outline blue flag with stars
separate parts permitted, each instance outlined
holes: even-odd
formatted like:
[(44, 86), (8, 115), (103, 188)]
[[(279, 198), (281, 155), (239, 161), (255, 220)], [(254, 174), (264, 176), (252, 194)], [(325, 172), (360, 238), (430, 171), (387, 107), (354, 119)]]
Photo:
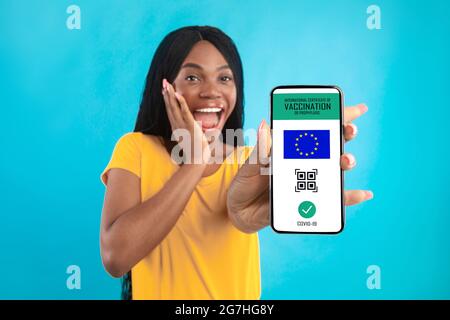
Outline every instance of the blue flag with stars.
[(284, 159), (330, 159), (330, 130), (284, 130)]

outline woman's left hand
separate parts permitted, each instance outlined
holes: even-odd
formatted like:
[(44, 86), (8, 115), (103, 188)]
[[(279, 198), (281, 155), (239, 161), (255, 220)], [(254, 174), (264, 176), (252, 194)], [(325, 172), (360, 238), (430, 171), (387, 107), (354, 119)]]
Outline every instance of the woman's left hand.
[[(233, 224), (239, 229), (244, 232), (249, 233), (255, 232), (270, 224), (269, 207), (269, 174), (261, 174), (261, 170), (267, 169), (269, 163), (271, 147), (271, 141), (270, 128), (267, 123), (263, 120), (258, 131), (258, 149), (256, 146), (233, 180), (228, 191), (227, 202), (228, 215)], [(344, 108), (344, 136), (345, 142), (352, 140), (357, 135), (357, 127), (351, 122), (369, 110), (364, 104)], [(373, 198), (372, 191), (364, 190), (346, 190), (344, 193), (344, 201), (345, 205), (354, 205)], [(345, 152), (341, 157), (341, 168), (346, 171), (355, 167), (356, 163), (355, 157), (351, 154)]]
[[(357, 129), (356, 125), (351, 122), (356, 119), (362, 115), (367, 112), (368, 108), (365, 104), (357, 104), (359, 105), (344, 108), (344, 136), (345, 142), (352, 140), (357, 135)], [(344, 204), (348, 206), (358, 204), (364, 201), (369, 200), (373, 198), (373, 193), (368, 190), (344, 190)], [(345, 171), (352, 169), (356, 166), (356, 159), (352, 154), (348, 153), (344, 153), (341, 157), (341, 168)]]

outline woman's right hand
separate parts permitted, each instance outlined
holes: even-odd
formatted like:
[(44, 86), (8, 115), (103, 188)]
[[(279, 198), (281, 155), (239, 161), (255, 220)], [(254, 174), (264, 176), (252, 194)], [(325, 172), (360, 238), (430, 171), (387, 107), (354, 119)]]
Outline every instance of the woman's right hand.
[[(211, 157), (211, 152), (208, 140), (201, 127), (194, 118), (190, 110), (186, 101), (182, 95), (175, 91), (174, 87), (165, 79), (163, 79), (163, 89), (162, 93), (164, 98), (167, 113), (172, 129), (172, 136), (176, 136), (179, 147), (183, 150), (183, 164), (208, 164)], [(181, 141), (180, 143), (180, 137), (182, 137)]]

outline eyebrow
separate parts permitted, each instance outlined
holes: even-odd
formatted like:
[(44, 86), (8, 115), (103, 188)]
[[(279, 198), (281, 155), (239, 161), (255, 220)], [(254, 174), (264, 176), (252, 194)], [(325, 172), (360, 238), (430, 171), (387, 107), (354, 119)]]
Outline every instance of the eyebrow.
[[(198, 69), (203, 70), (203, 69), (200, 65), (193, 63), (186, 63), (180, 68), (189, 68), (189, 67)], [(218, 71), (224, 69), (232, 69), (228, 66), (230, 65), (223, 65), (215, 69)]]

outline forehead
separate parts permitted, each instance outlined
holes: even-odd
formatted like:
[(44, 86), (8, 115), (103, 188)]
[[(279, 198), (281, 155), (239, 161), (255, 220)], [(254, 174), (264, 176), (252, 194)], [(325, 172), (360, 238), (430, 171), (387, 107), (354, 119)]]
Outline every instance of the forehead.
[(194, 63), (202, 66), (207, 70), (209, 66), (212, 70), (219, 66), (226, 65), (227, 62), (219, 50), (210, 42), (205, 40), (201, 40), (195, 44), (185, 59), (183, 64), (188, 63)]

